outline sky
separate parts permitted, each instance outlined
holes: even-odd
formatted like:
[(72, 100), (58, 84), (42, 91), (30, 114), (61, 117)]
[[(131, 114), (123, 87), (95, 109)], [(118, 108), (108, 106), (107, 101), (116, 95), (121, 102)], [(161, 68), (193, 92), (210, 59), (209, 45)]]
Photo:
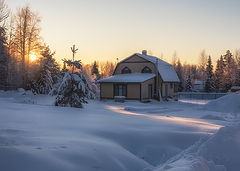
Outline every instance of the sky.
[(142, 50), (147, 50), (150, 54), (160, 57), (170, 62), (175, 51), (182, 62), (193, 63), (197, 63), (200, 53), (204, 48), (208, 55), (211, 55), (214, 61), (227, 51), (228, 49), (234, 52), (234, 50), (240, 48), (240, 24), (239, 20), (240, 16), (240, 0), (5, 0), (11, 10), (15, 12), (17, 8), (22, 7), (26, 4), (29, 4), (33, 11), (38, 12), (42, 19), (41, 28), (41, 35), (45, 41), (56, 54), (55, 56), (59, 61), (64, 58), (71, 59), (72, 54), (70, 48), (74, 43), (79, 50), (76, 55), (76, 59), (81, 59), (83, 63), (90, 63), (95, 60), (106, 61), (106, 60), (115, 62), (117, 58), (121, 60), (137, 52), (141, 53)]

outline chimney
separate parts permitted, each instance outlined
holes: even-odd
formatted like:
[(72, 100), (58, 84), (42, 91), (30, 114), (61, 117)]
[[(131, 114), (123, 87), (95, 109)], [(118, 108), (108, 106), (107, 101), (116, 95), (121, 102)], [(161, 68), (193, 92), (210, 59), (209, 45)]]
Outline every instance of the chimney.
[(142, 54), (145, 55), (147, 55), (147, 50), (142, 50)]

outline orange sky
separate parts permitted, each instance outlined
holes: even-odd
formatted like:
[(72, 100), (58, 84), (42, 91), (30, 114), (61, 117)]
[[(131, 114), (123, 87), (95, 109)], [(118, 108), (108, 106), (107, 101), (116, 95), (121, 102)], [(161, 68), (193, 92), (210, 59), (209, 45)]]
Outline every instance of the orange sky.
[(133, 0), (129, 1), (125, 0), (87, 0), (40, 0), (7, 0), (6, 2), (13, 11), (18, 7), (28, 3), (34, 11), (37, 11), (42, 18), (42, 30), (41, 35), (52, 50), (56, 50), (56, 57), (59, 61), (63, 58), (72, 58), (70, 47), (75, 43), (79, 50), (76, 55), (76, 59), (80, 59), (85, 63), (89, 63), (95, 60), (103, 60), (116, 61), (116, 58), (122, 59), (134, 53), (139, 52), (145, 49), (153, 55), (158, 56), (164, 56), (164, 59), (170, 62), (175, 50), (183, 62), (192, 63), (197, 63), (200, 52), (205, 49), (207, 53), (213, 57), (214, 61), (228, 49), (232, 51), (240, 47), (240, 24), (239, 20), (240, 14), (240, 1), (234, 0), (203, 0), (199, 1), (185, 0)]

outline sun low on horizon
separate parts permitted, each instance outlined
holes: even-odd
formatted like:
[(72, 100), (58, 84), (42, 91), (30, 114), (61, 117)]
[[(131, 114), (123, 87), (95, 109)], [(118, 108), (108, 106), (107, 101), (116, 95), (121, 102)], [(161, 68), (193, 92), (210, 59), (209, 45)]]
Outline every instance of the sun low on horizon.
[(32, 62), (36, 60), (37, 60), (37, 56), (35, 54), (31, 54), (30, 57), (30, 61), (32, 61)]

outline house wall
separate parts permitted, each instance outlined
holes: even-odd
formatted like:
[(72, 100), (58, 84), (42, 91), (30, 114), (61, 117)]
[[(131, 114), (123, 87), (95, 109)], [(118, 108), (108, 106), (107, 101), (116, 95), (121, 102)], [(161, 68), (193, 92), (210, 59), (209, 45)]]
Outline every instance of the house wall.
[[(101, 100), (102, 99), (113, 99), (114, 97), (114, 83), (101, 83), (100, 90), (101, 95), (100, 93)], [(140, 99), (140, 84), (138, 83), (130, 83), (132, 84), (127, 84), (127, 95), (126, 99)]]
[(113, 83), (101, 83), (100, 90), (100, 98), (107, 99), (112, 99), (113, 97), (113, 92), (114, 92), (113, 88), (113, 86), (114, 88)]
[(139, 84), (135, 83), (137, 84), (128, 84), (127, 87), (127, 99), (140, 99), (140, 84), (138, 83)]
[(114, 74), (121, 74), (122, 69), (126, 67), (128, 67), (131, 71), (133, 73), (141, 73), (143, 68), (147, 66), (148, 67), (152, 70), (152, 73), (156, 73), (156, 69), (154, 64), (150, 62), (135, 55), (136, 56), (133, 56), (127, 60), (123, 62), (118, 64), (115, 70)]
[(151, 84), (152, 84), (152, 99), (154, 95), (154, 86), (155, 88), (154, 82), (154, 78), (151, 79), (146, 81), (142, 83), (141, 84), (141, 100), (148, 99), (149, 98), (148, 85)]
[[(164, 98), (169, 97), (173, 98), (174, 97), (176, 93), (174, 91), (174, 86), (176, 86), (175, 83), (167, 83), (169, 82), (165, 83), (167, 82), (163, 83), (162, 84), (162, 97)], [(164, 86), (167, 85), (168, 89), (168, 93), (166, 96), (165, 89), (166, 87)], [(172, 84), (172, 86), (170, 85)]]

